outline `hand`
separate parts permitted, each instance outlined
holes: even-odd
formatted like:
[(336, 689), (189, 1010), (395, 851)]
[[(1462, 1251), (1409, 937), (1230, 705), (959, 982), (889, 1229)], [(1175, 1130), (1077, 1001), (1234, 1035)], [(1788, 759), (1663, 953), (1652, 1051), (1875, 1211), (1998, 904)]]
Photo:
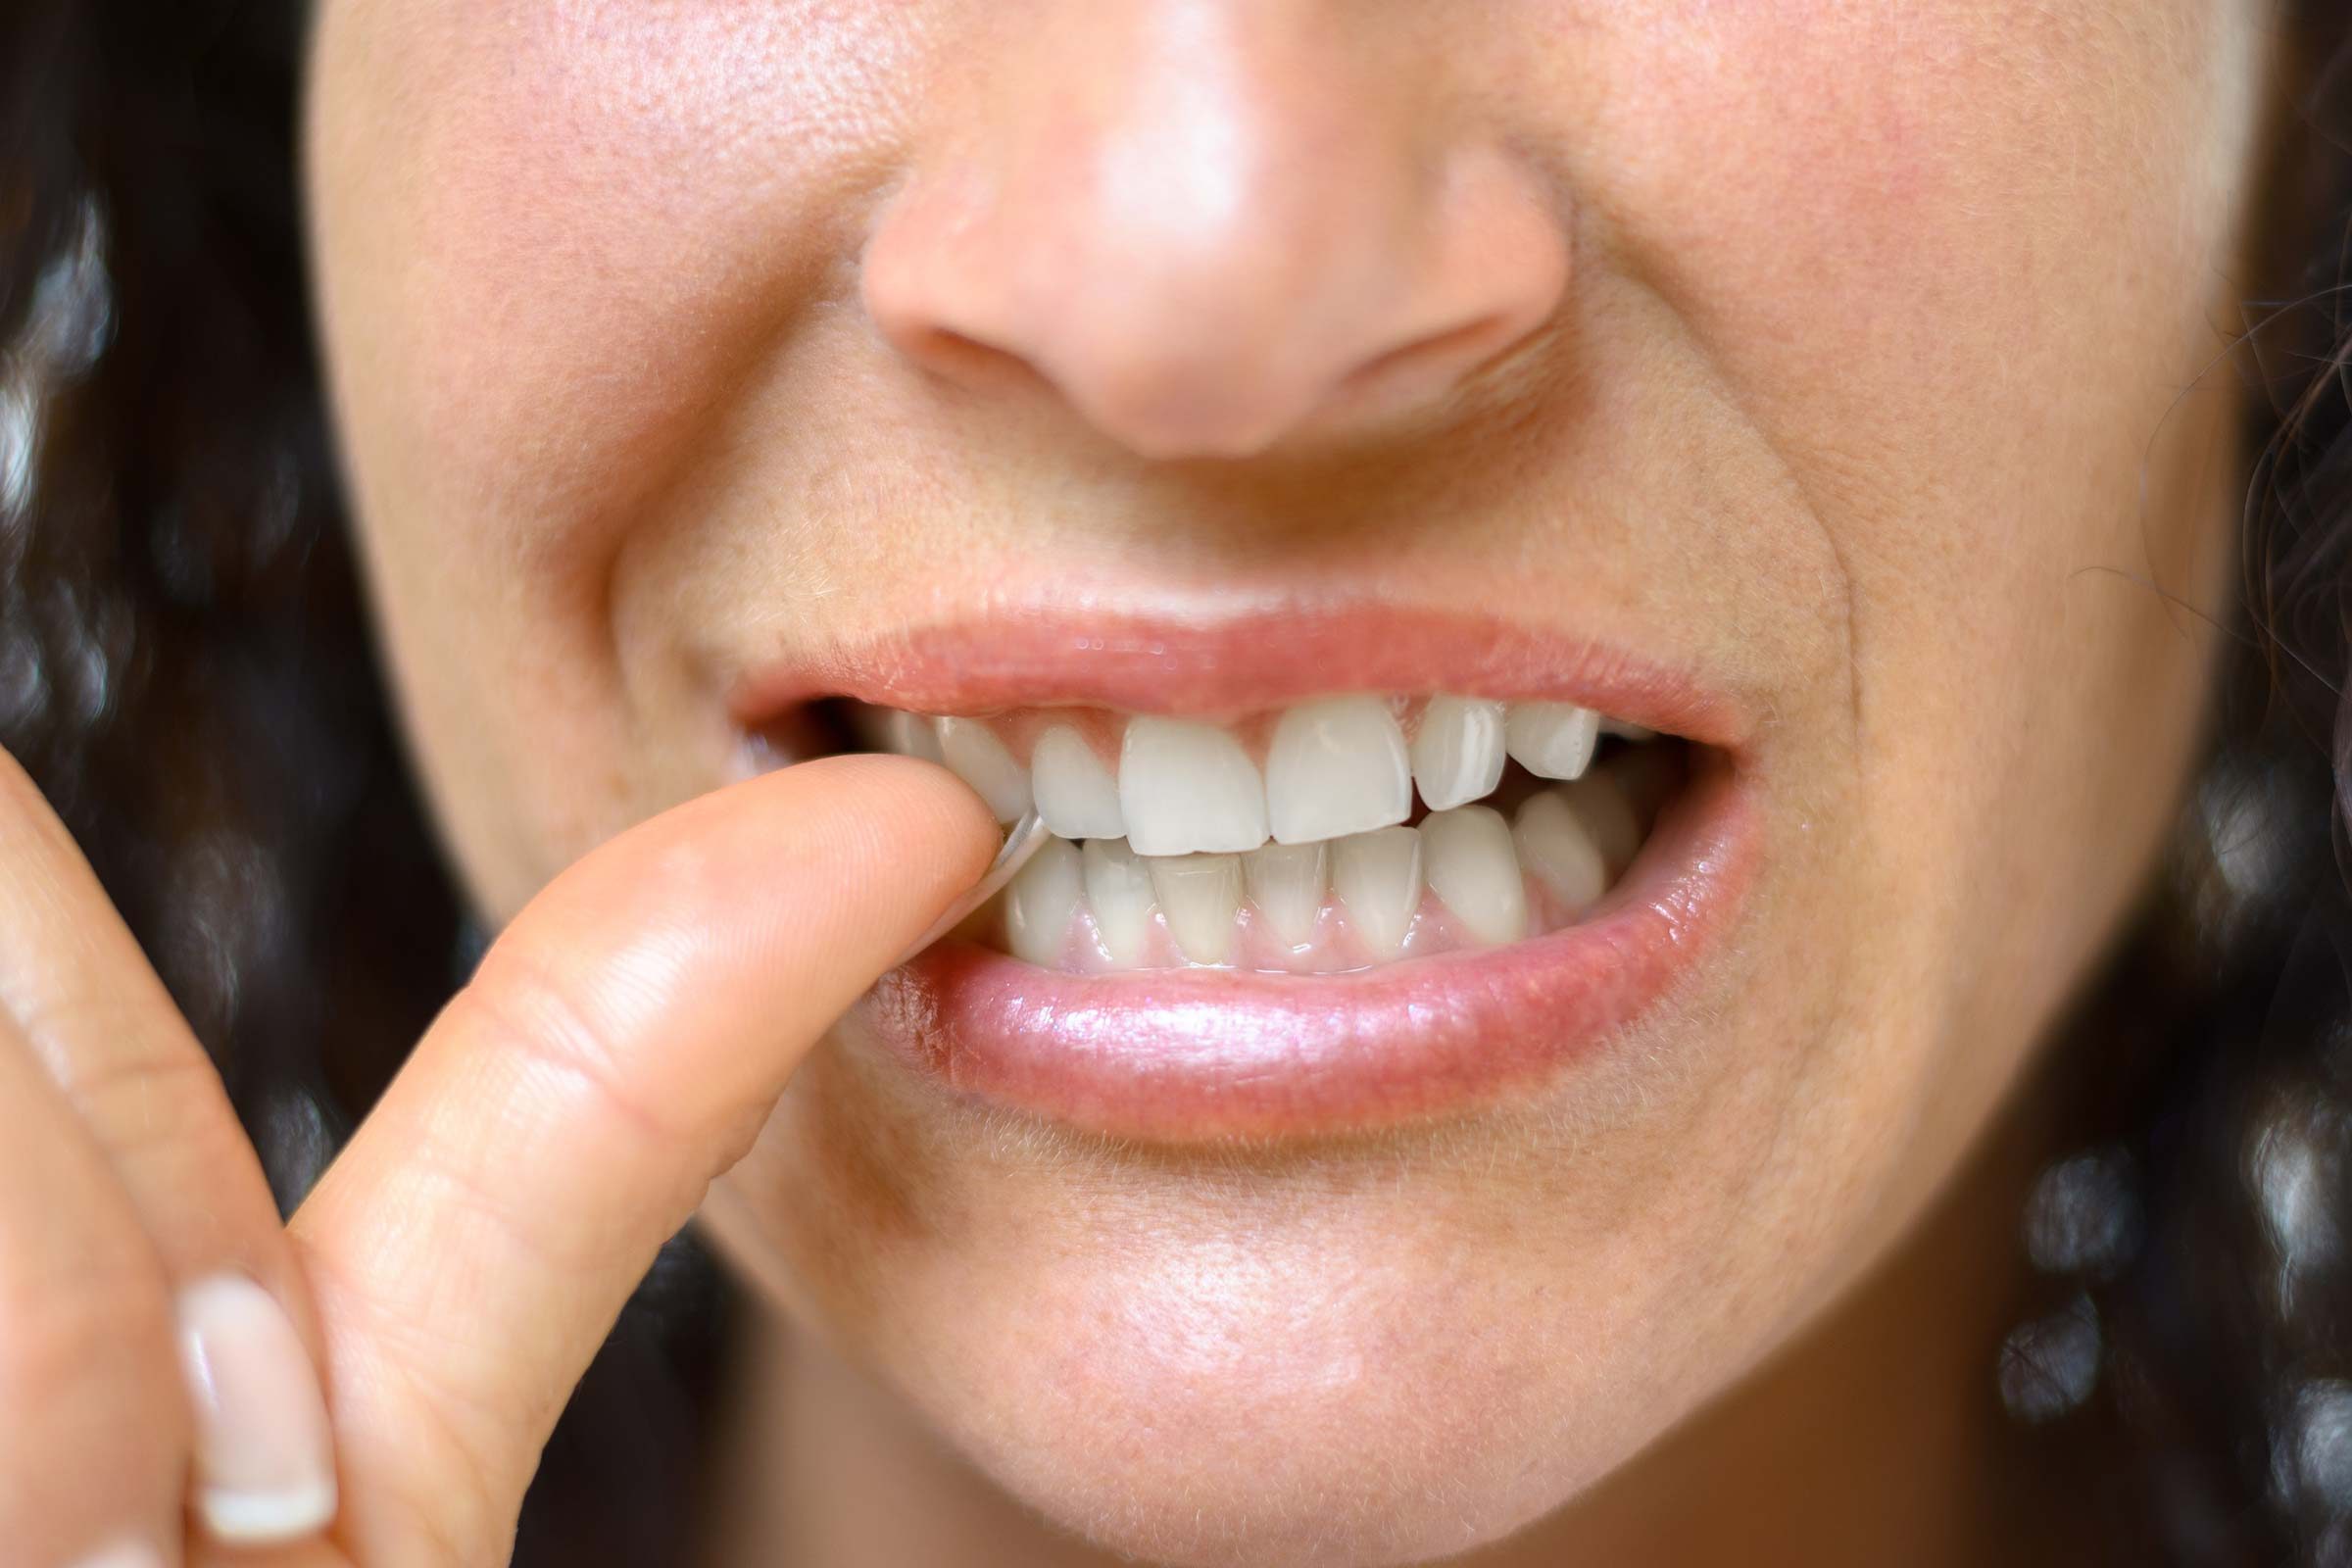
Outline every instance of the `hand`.
[(986, 868), (997, 839), (985, 808), (942, 768), (898, 758), (842, 758), (799, 765), (701, 798), (622, 834), (554, 880), (507, 929), (290, 1223), (281, 1220), (218, 1077), (62, 826), (16, 763), (0, 754), (0, 1515), (10, 1565), (213, 1562), (227, 1542), (292, 1544), (232, 1553), (237, 1564), (494, 1564), (507, 1560), (521, 1495), (558, 1412), (658, 1249), (753, 1141), (798, 1062), (838, 1014)]

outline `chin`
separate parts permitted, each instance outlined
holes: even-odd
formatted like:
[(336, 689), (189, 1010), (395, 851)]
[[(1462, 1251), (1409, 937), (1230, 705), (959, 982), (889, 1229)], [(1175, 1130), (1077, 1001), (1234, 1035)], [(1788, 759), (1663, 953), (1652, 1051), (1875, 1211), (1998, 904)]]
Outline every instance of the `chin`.
[(1557, 1370), (1529, 1364), (1538, 1347), (1503, 1322), (1464, 1319), (1447, 1285), (1399, 1282), (1367, 1295), (1350, 1279), (1323, 1281), (1322, 1299), (1305, 1303), (1269, 1286), (1195, 1304), (1176, 1293), (1152, 1301), (1107, 1281), (1095, 1299), (997, 1335), (994, 1358), (957, 1362), (963, 1387), (934, 1390), (930, 1416), (996, 1484), (1054, 1522), (1104, 1548), (1158, 1562), (1215, 1568), (1354, 1568), (1434, 1561), (1506, 1537), (1554, 1509), (1612, 1457), (1579, 1449), (1595, 1436), (1546, 1414)]

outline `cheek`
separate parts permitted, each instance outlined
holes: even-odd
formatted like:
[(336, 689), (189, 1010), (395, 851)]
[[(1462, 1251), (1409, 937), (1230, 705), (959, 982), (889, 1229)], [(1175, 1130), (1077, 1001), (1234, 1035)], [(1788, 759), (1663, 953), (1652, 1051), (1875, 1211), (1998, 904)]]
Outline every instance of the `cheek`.
[[(2048, 494), (2051, 452), (2079, 446), (2063, 476), (2147, 441), (2170, 399), (2208, 363), (2217, 345), (2207, 307), (2240, 217), (2234, 179), (2253, 135), (2245, 18), (2206, 0), (2173, 0), (2117, 13), (2091, 6), (1852, 6), (1823, 3), (1705, 7), (1645, 23), (1641, 69), (1596, 100), (1592, 166), (1572, 172), (1597, 211), (1599, 243), (1635, 281), (1661, 294), (1792, 470), (1828, 529), (1871, 533), (1872, 554), (1972, 552), (1978, 564), (2050, 557), (2054, 530), (2015, 522), (2013, 538), (1953, 540), (1945, 522), (1963, 505), (1995, 529), (1984, 500)], [(2083, 487), (2112, 496), (2103, 470)]]
[(900, 8), (800, 1), (752, 7), (707, 4), (353, 4), (330, 12), (314, 74), (326, 156), (327, 262), (355, 284), (339, 315), (365, 315), (373, 375), (368, 438), (405, 458), (407, 474), (448, 514), (482, 520), (488, 537), (455, 543), (508, 550), (529, 566), (576, 566), (688, 462), (736, 371), (773, 348), (795, 306), (823, 285), (890, 143), (896, 106), (883, 95), (923, 79)]
[[(626, 552), (692, 502), (687, 476), (734, 433), (720, 418), (740, 368), (774, 350), (796, 308), (824, 288), (887, 136), (891, 108), (877, 88), (920, 83), (901, 7), (821, 4), (459, 4), (454, 0), (332, 0), (314, 34), (307, 102), (308, 195), (337, 420), (379, 619), (420, 769), (475, 897), (495, 917), (513, 912), (558, 866), (642, 814), (709, 785), (724, 736), (651, 726), (629, 705), (642, 677), (612, 620)], [(662, 689), (647, 701), (664, 714), (692, 710)]]
[[(1636, 279), (1659, 292), (1785, 465), (1838, 564), (1848, 624), (1856, 789), (1827, 825), (1839, 836), (1838, 875), (1814, 894), (1881, 981), (1843, 1054), (1825, 1043), (1819, 1063), (1893, 1125), (1921, 1128), (1903, 1157), (1905, 1183), (1923, 1185), (1981, 1117), (2127, 906), (2168, 823), (2196, 737), (2230, 535), (2235, 378), (2217, 376), (2240, 270), (2233, 255), (2254, 123), (2249, 18), (2235, 8), (2183, 1), (2144, 7), (1700, 7), (1638, 91), (1610, 102), (1598, 172), (1603, 238)], [(1650, 147), (1650, 161), (1605, 156), (1618, 145)]]

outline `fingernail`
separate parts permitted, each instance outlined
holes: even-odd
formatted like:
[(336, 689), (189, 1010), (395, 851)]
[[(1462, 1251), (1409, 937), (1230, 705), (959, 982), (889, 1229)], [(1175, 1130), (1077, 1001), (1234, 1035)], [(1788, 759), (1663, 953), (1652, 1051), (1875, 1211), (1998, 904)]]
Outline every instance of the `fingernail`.
[(336, 1487), (326, 1414), (316, 1369), (290, 1319), (271, 1295), (242, 1275), (222, 1274), (188, 1287), (178, 1299), (179, 1343), (196, 1417), (196, 1506), (203, 1523), (217, 1540), (238, 1544), (266, 1544), (297, 1539), (324, 1528), (336, 1511)]
[(143, 1543), (133, 1541), (119, 1543), (79, 1560), (73, 1568), (166, 1568), (165, 1558), (160, 1550)]

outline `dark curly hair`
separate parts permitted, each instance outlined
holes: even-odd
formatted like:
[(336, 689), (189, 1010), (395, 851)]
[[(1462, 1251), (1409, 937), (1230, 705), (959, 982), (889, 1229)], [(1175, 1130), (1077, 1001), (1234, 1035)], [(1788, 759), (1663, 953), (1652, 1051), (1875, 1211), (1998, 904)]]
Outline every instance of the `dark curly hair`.
[[(219, 1065), (285, 1205), (305, 1190), (479, 952), (401, 760), (362, 613), (314, 364), (292, 136), (306, 8), (297, 0), (19, 0), (0, 10), (0, 744), (24, 762), (72, 828)], [(2299, 65), (2267, 182), (2259, 271), (2247, 285), (2245, 572), (2213, 749), (2145, 913), (2079, 1016), (2059, 1082), (2077, 1142), (2052, 1153), (2022, 1219), (2021, 1245), (2048, 1287), (2047, 1310), (2016, 1327), (1985, 1379), (2017, 1420), (2019, 1451), (2063, 1454), (2089, 1479), (2118, 1561), (2352, 1564), (2352, 898), (2345, 860), (2352, 785), (2352, 123), (2334, 124), (2352, 8), (2312, 4), (2280, 13)], [(526, 1508), (517, 1560), (579, 1565), (682, 1561), (727, 1308), (716, 1275), (687, 1246), (672, 1245), (573, 1401)]]

